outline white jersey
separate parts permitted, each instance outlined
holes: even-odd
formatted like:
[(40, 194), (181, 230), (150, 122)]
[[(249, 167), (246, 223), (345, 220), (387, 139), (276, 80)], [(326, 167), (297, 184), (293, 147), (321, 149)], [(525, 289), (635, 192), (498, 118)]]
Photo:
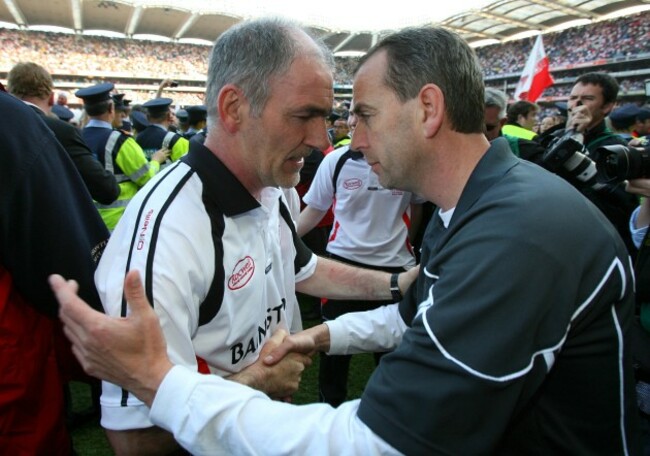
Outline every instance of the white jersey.
[[(295, 282), (309, 277), (315, 269), (316, 257), (298, 240), (283, 190), (266, 187), (259, 203), (208, 149), (196, 143), (187, 156), (154, 179), (135, 196), (111, 237), (96, 273), (96, 283), (107, 314), (125, 316), (127, 311), (123, 295), (123, 279), (126, 271), (137, 268), (141, 273), (147, 295), (160, 319), (171, 361), (204, 372), (224, 376), (238, 372), (255, 361), (264, 342), (279, 328), (290, 329), (295, 311)], [(102, 398), (102, 425), (109, 429), (119, 430), (149, 427), (148, 410), (139, 400), (117, 386), (104, 382)]]
[(408, 230), (411, 222), (410, 215), (410, 203), (423, 203), (422, 199), (409, 192), (381, 187), (376, 175), (360, 152), (354, 152), (346, 146), (334, 151), (325, 156), (318, 169), (309, 190), (302, 198), (306, 205), (323, 212), (333, 205), (334, 222), (327, 246), (328, 252), (361, 264), (383, 267), (411, 267), (415, 265), (415, 258), (408, 237)]

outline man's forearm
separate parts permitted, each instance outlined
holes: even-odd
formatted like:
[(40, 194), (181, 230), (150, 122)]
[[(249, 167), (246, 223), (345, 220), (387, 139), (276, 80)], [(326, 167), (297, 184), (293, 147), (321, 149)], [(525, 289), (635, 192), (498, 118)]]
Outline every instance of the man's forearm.
[(297, 225), (297, 233), (299, 237), (303, 236), (314, 228), (323, 218), (327, 211), (320, 211), (309, 206), (306, 206), (300, 214)]
[(316, 269), (312, 276), (303, 281), (296, 283), (296, 290), (314, 296), (336, 299), (354, 299), (387, 300), (391, 299), (390, 284), (390, 274), (385, 272), (359, 268), (326, 258), (318, 257)]
[(136, 454), (140, 456), (157, 455), (172, 455), (180, 453), (181, 448), (174, 438), (172, 434), (161, 428), (156, 426), (148, 428), (118, 431), (112, 430), (105, 430), (108, 440), (116, 455), (129, 455)]

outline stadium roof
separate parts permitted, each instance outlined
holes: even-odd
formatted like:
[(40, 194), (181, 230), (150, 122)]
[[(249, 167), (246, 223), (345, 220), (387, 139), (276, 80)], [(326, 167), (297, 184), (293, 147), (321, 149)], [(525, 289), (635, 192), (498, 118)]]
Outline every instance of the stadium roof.
[[(340, 55), (363, 53), (387, 31), (409, 25), (437, 24), (458, 32), (470, 43), (485, 44), (556, 30), (567, 24), (587, 23), (633, 12), (650, 9), (650, 0), (501, 0), (495, 1), (455, 0), (446, 8), (440, 2), (430, 3), (426, 9), (420, 0), (379, 1), (375, 0), (359, 0), (339, 5), (301, 0), (209, 0), (2, 0), (0, 4), (0, 22), (26, 29), (43, 29), (43, 26), (58, 27), (79, 33), (106, 31), (122, 36), (141, 38), (159, 37), (182, 42), (202, 41), (210, 44), (225, 30), (244, 19), (265, 14), (279, 14), (300, 20), (325, 40), (332, 50)], [(386, 19), (372, 23), (362, 19), (376, 19), (382, 17)], [(310, 8), (306, 4), (315, 4), (317, 9)]]

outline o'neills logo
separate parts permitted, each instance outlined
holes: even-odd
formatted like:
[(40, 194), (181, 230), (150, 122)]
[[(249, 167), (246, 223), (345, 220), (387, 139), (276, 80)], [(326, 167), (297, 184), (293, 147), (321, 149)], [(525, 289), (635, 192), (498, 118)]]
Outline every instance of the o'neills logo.
[(354, 190), (359, 189), (362, 185), (362, 180), (358, 178), (350, 178), (352, 179), (348, 179), (343, 182), (343, 187), (348, 190)]
[(228, 281), (228, 288), (231, 290), (236, 290), (245, 286), (253, 276), (255, 269), (255, 265), (253, 260), (249, 255), (237, 262)]
[(139, 231), (137, 243), (137, 250), (142, 250), (145, 244), (146, 236), (149, 226), (154, 210), (152, 208), (146, 215), (142, 226)]

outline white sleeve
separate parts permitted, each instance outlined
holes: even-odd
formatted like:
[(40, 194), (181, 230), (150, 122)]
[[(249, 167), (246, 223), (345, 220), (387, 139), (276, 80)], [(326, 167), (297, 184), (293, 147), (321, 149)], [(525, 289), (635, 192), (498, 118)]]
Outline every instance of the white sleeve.
[(648, 225), (640, 228), (636, 228), (636, 223), (640, 209), (639, 205), (633, 212), (630, 217), (629, 226), (630, 231), (633, 243), (637, 249), (639, 249), (648, 229)]
[(292, 188), (283, 188), (281, 189), (284, 195), (285, 199), (287, 203), (287, 207), (295, 226), (297, 226), (297, 222), (300, 214), (300, 196), (295, 188), (291, 187)]
[(347, 402), (335, 409), (327, 404), (320, 403), (297, 406), (271, 400), (261, 392), (213, 375), (202, 375), (180, 366), (175, 366), (166, 376), (159, 388), (151, 409), (150, 419), (155, 424), (171, 432), (179, 444), (194, 455), (265, 455), (292, 454), (327, 455), (396, 455), (400, 453), (372, 432), (357, 416), (359, 400)]
[(335, 191), (333, 185), (333, 175), (336, 164), (341, 156), (348, 148), (346, 147), (334, 151), (325, 156), (318, 168), (308, 191), (303, 197), (303, 202), (307, 205), (319, 211), (327, 211), (332, 205)]
[(392, 350), (399, 344), (407, 327), (399, 313), (398, 304), (392, 304), (368, 311), (347, 313), (333, 320), (325, 321), (330, 331), (330, 349), (328, 353), (337, 355), (384, 351)]

